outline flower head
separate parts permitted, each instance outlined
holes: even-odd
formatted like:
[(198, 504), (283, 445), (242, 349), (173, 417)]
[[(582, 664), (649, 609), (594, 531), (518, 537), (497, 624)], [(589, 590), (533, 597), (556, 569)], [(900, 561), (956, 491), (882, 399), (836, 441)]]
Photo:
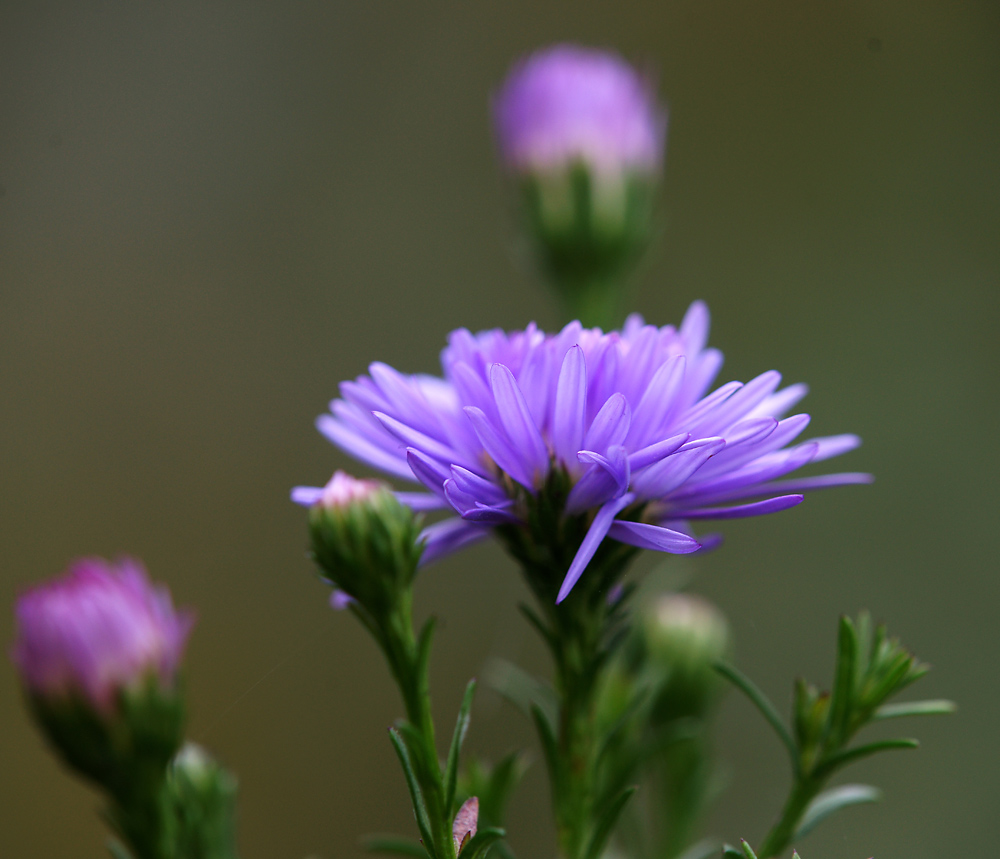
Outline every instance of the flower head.
[(11, 656), (31, 694), (50, 701), (79, 696), (101, 713), (113, 712), (119, 692), (140, 686), (152, 677), (164, 688), (172, 687), (193, 618), (192, 614), (175, 611), (167, 589), (151, 585), (140, 562), (125, 558), (113, 564), (94, 557), (75, 562), (64, 576), (30, 590), (19, 599), (16, 607), (17, 633)]
[(509, 167), (517, 172), (548, 172), (580, 163), (601, 174), (618, 174), (624, 171), (657, 172), (662, 158), (666, 119), (647, 80), (615, 54), (571, 45), (559, 45), (537, 52), (519, 63), (510, 73), (494, 102), (495, 123), (501, 152)]
[[(531, 326), (520, 332), (454, 330), (442, 355), (444, 376), (404, 375), (381, 363), (371, 364), (368, 375), (341, 384), (341, 396), (317, 422), (318, 429), (336, 445), (379, 470), (423, 485), (430, 493), (397, 492), (399, 500), (418, 510), (447, 509), (458, 515), (425, 528), (423, 564), (486, 536), (493, 527), (524, 524), (530, 505), (548, 493), (554, 477), (569, 488), (560, 515), (586, 520), (587, 530), (566, 573), (557, 597), (564, 600), (606, 538), (632, 546), (673, 553), (693, 553), (707, 544), (691, 535), (688, 523), (704, 519), (738, 518), (780, 511), (801, 503), (803, 490), (870, 481), (868, 474), (842, 474), (780, 480), (805, 465), (843, 453), (861, 443), (855, 435), (839, 435), (791, 445), (809, 424), (808, 414), (784, 415), (807, 393), (800, 383), (779, 390), (780, 374), (771, 370), (744, 384), (732, 381), (709, 392), (722, 363), (722, 353), (706, 347), (709, 319), (704, 303), (693, 303), (680, 328), (646, 326), (638, 315), (630, 317), (621, 331), (604, 332), (572, 323), (550, 336)], [(292, 495), (303, 502), (308, 491), (298, 487)]]

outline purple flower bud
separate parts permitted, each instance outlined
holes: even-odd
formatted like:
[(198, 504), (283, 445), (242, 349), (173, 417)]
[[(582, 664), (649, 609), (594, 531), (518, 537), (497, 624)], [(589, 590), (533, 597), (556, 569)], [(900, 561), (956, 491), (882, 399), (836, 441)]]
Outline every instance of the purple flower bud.
[(172, 687), (193, 618), (189, 612), (176, 612), (167, 588), (152, 586), (140, 562), (124, 558), (113, 564), (98, 558), (76, 560), (65, 575), (26, 592), (16, 605), (17, 632), (11, 656), (29, 692), (46, 700), (81, 697), (104, 715), (114, 713), (118, 693), (138, 687), (152, 676), (165, 688)]
[(666, 113), (657, 103), (650, 82), (614, 53), (570, 45), (557, 45), (529, 56), (514, 67), (494, 101), (494, 118), (500, 148), (507, 165), (516, 172), (550, 172), (580, 162), (602, 175), (617, 175), (625, 171), (657, 173), (662, 159), (666, 126)]

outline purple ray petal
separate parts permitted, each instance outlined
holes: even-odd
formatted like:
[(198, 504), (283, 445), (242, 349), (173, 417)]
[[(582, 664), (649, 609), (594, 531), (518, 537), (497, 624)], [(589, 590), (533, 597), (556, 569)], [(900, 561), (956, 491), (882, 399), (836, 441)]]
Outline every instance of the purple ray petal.
[(397, 438), (408, 448), (416, 448), (426, 455), (438, 460), (443, 463), (452, 463), (457, 461), (459, 455), (453, 448), (436, 440), (398, 420), (382, 412), (377, 411), (372, 414), (391, 434)]
[(547, 476), (549, 467), (549, 455), (547, 447), (513, 375), (507, 367), (496, 362), (490, 369), (490, 378), (492, 389), (496, 402), (501, 424), (513, 447), (517, 452), (527, 474), (531, 475), (533, 485), (538, 485)]
[(730, 495), (735, 491), (741, 491), (785, 475), (809, 463), (815, 455), (817, 444), (804, 444), (767, 455), (733, 472), (717, 478), (713, 478), (701, 483), (695, 482), (679, 491), (673, 501), (691, 506), (701, 506), (707, 503), (716, 503), (738, 497), (753, 497)]
[(815, 462), (834, 457), (855, 449), (861, 445), (861, 439), (855, 434), (842, 434), (840, 435), (814, 438), (809, 440), (819, 446), (813, 461)]
[(690, 426), (695, 426), (708, 413), (717, 408), (735, 393), (742, 388), (743, 384), (737, 381), (731, 381), (721, 386), (712, 393), (699, 401), (678, 417), (675, 422), (678, 427), (686, 430)]
[(564, 464), (571, 465), (575, 460), (576, 454), (582, 447), (584, 434), (587, 403), (587, 378), (586, 365), (583, 350), (579, 345), (575, 345), (566, 352), (559, 375), (556, 392), (552, 431), (552, 441), (555, 454)]
[(803, 399), (808, 393), (808, 386), (802, 383), (796, 383), (772, 394), (759, 404), (748, 417), (754, 417), (771, 416), (779, 419), (791, 408)]
[(696, 300), (689, 307), (680, 326), (680, 333), (686, 343), (688, 350), (692, 353), (700, 352), (706, 346), (710, 324), (710, 315), (706, 304), (702, 301)]
[(449, 469), (437, 461), (412, 447), (407, 449), (407, 461), (412, 472), (419, 482), (438, 495), (443, 496), (443, 484), (450, 476)]
[(645, 468), (672, 454), (690, 440), (690, 433), (683, 433), (650, 445), (634, 453), (630, 456), (630, 467), (634, 471)]
[(705, 413), (697, 423), (688, 425), (691, 432), (696, 435), (711, 432), (720, 434), (734, 424), (746, 418), (758, 404), (773, 393), (780, 383), (782, 374), (772, 370), (759, 375), (746, 384), (732, 396), (726, 399), (724, 403)]
[(621, 493), (618, 491), (619, 483), (614, 474), (599, 465), (593, 465), (572, 488), (567, 498), (565, 512), (569, 515), (577, 515), (585, 511), (600, 506)]
[(580, 577), (606, 535), (617, 513), (634, 501), (634, 496), (627, 494), (620, 498), (614, 499), (603, 505), (597, 513), (572, 562), (560, 588), (556, 601), (557, 605), (566, 598)]
[(630, 446), (639, 446), (648, 442), (650, 438), (662, 432), (663, 427), (667, 426), (670, 418), (677, 410), (676, 395), (684, 379), (686, 364), (685, 356), (679, 355), (662, 364), (654, 375), (634, 412), (629, 437)]
[(501, 469), (527, 489), (534, 490), (534, 476), (526, 470), (521, 457), (501, 431), (497, 429), (480, 409), (473, 407), (466, 407), (466, 412), (485, 450)]
[(415, 511), (433, 510), (442, 509), (447, 506), (446, 501), (438, 495), (418, 492), (395, 492), (394, 495), (399, 502)]
[(582, 445), (585, 449), (600, 451), (604, 450), (613, 445), (621, 444), (627, 436), (631, 422), (631, 410), (625, 397), (620, 392), (611, 395), (601, 408), (591, 425), (584, 438)]
[(329, 600), (330, 607), (337, 611), (343, 611), (356, 601), (354, 598), (344, 591), (335, 588), (331, 593)]
[(404, 479), (412, 481), (413, 477), (403, 455), (403, 448), (401, 444), (398, 455), (390, 454), (332, 416), (323, 414), (316, 419), (317, 429), (329, 440), (346, 452), (374, 468)]
[(630, 467), (628, 455), (624, 446), (616, 445), (608, 449), (608, 453), (606, 457), (596, 452), (584, 450), (578, 453), (579, 462), (596, 465), (606, 470), (616, 483), (618, 490), (616, 495), (620, 496), (628, 489), (630, 478)]
[(305, 506), (311, 506), (318, 501), (322, 497), (323, 487), (297, 486), (292, 489), (290, 497), (293, 502)]
[(762, 501), (730, 507), (725, 507), (690, 509), (681, 509), (672, 511), (671, 516), (687, 519), (728, 519), (745, 518), (777, 512), (793, 507), (802, 502), (803, 498), (802, 494), (791, 494), (772, 498)]
[(696, 551), (702, 547), (702, 543), (687, 534), (656, 525), (618, 520), (609, 529), (608, 536), (620, 542), (646, 549), (676, 554), (686, 554)]
[(447, 519), (429, 526), (421, 532), (420, 539), (424, 540), (424, 548), (420, 561), (421, 568), (466, 546), (486, 538), (490, 532), (488, 527), (477, 523), (467, 522), (458, 517)]
[(660, 498), (682, 486), (710, 457), (725, 447), (725, 440), (717, 439), (712, 442), (691, 448), (680, 450), (634, 476), (632, 486), (638, 497), (651, 499)]
[(503, 489), (491, 481), (460, 466), (452, 466), (450, 478), (455, 480), (457, 486), (464, 491), (486, 504), (496, 506), (507, 500), (507, 496)]

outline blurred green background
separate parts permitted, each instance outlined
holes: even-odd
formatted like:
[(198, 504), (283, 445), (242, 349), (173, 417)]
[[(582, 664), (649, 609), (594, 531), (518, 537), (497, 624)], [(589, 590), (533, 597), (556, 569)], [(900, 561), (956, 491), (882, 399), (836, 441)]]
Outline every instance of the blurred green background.
[[(488, 100), (515, 56), (560, 39), (611, 47), (655, 70), (672, 114), (663, 200), (664, 235), (630, 302), (656, 324), (678, 321), (691, 299), (706, 298), (713, 312), (712, 342), (728, 355), (721, 382), (778, 367), (789, 381), (809, 381), (814, 433), (859, 432), (866, 444), (838, 465), (877, 473), (877, 484), (815, 495), (794, 512), (725, 526), (727, 545), (693, 562), (695, 586), (732, 616), (740, 665), (783, 704), (797, 673), (828, 682), (837, 614), (868, 607), (936, 668), (918, 694), (959, 700), (958, 716), (904, 726), (923, 739), (923, 749), (866, 762), (852, 776), (884, 787), (883, 806), (848, 810), (803, 843), (805, 859), (990, 856), (1000, 787), (997, 662), (998, 292), (1000, 269), (1000, 4), (882, 0), (836, 3), (755, 0), (610, 3), (53, 3), (0, 2), (0, 506), (0, 639), (11, 640), (10, 605), (20, 589), (83, 554), (137, 554), (200, 618), (187, 659), (193, 735), (241, 775), (244, 857), (358, 857), (360, 833), (415, 830), (385, 729), (401, 709), (374, 648), (351, 617), (332, 613), (305, 557), (305, 516), (287, 498), (290, 485), (319, 483), (349, 462), (311, 427), (338, 385), (377, 358), (407, 371), (431, 371), (450, 328), (559, 324), (556, 306), (520, 271), (488, 121)], [(545, 672), (545, 657), (513, 607), (522, 593), (512, 564), (491, 544), (428, 569), (420, 588), (421, 609), (441, 615), (433, 686), (442, 724), (452, 722), (465, 679), (500, 654)], [(9, 664), (0, 685), (0, 856), (104, 856), (96, 796), (62, 773), (26, 717)], [(784, 797), (784, 753), (746, 703), (731, 694), (723, 711), (719, 745), (731, 782), (712, 823), (722, 837), (759, 839)], [(546, 786), (536, 765), (512, 808), (511, 841), (524, 859), (552, 854)], [(521, 716), (486, 693), (477, 701), (468, 748), (491, 755), (534, 741)]]

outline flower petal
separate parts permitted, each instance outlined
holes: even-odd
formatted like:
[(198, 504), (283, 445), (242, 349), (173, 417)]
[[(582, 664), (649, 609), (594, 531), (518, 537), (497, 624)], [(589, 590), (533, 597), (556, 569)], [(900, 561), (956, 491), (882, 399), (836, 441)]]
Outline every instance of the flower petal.
[(322, 498), (323, 491), (323, 487), (297, 486), (292, 489), (290, 497), (293, 502), (305, 506), (311, 506)]
[(702, 544), (694, 538), (678, 531), (655, 525), (617, 520), (609, 529), (608, 536), (620, 542), (642, 548), (675, 554), (687, 554), (702, 549)]
[(757, 502), (735, 506), (725, 507), (674, 510), (670, 514), (672, 518), (697, 519), (727, 519), (744, 518), (778, 512), (798, 505), (803, 499), (802, 494), (789, 494)]
[(466, 407), (465, 410), (485, 450), (497, 465), (501, 469), (527, 489), (534, 490), (533, 475), (527, 471), (520, 456), (503, 433), (493, 425), (482, 410), (475, 407)]
[(680, 450), (634, 476), (632, 483), (633, 489), (638, 497), (650, 499), (661, 498), (680, 487), (712, 456), (725, 447), (725, 440), (716, 439), (699, 446)]
[(620, 393), (615, 393), (608, 398), (594, 419), (583, 440), (582, 447), (589, 450), (602, 451), (613, 445), (621, 444), (627, 436), (631, 422), (631, 410), (625, 397)]
[(619, 498), (609, 501), (598, 511), (572, 562), (559, 590), (556, 603), (561, 603), (568, 595), (593, 557), (609, 529), (617, 513), (634, 501), (634, 495), (627, 494)]
[(458, 517), (447, 519), (427, 527), (421, 532), (420, 539), (424, 540), (424, 549), (419, 562), (422, 567), (467, 546), (486, 538), (490, 532), (489, 528), (480, 524), (466, 521)]
[(346, 452), (374, 468), (404, 479), (413, 481), (413, 477), (402, 453), (402, 444), (398, 455), (389, 453), (381, 447), (374, 444), (367, 438), (330, 415), (324, 414), (317, 418), (316, 427), (325, 437)]
[(575, 463), (577, 453), (583, 446), (587, 401), (587, 378), (586, 365), (583, 350), (578, 344), (567, 351), (560, 370), (556, 391), (552, 428), (552, 441), (555, 454), (567, 466)]
[(531, 476), (531, 485), (539, 485), (548, 474), (549, 464), (548, 448), (531, 414), (526, 401), (511, 371), (504, 365), (495, 362), (490, 369), (490, 381), (501, 424), (514, 449), (518, 452), (525, 471)]
[(446, 501), (438, 495), (416, 492), (395, 492), (394, 495), (399, 502), (415, 511), (433, 510), (446, 508), (447, 504)]

